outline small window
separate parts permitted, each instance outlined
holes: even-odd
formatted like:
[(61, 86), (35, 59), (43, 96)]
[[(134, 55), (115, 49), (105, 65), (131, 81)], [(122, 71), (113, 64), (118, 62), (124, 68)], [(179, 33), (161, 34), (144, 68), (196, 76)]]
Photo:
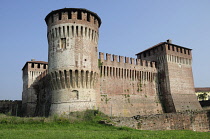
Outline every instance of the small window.
[(170, 45), (168, 45), (168, 50), (170, 50)]
[(37, 68), (40, 68), (40, 64), (38, 64)]
[(60, 48), (62, 49), (66, 49), (66, 38), (61, 38), (61, 43)]
[(46, 69), (46, 64), (44, 64), (44, 69)]
[(147, 52), (143, 53), (144, 57), (146, 57), (146, 53)]
[(34, 63), (32, 63), (31, 66), (31, 68), (34, 68)]
[(77, 99), (78, 101), (79, 97), (79, 93), (78, 90), (73, 90), (71, 93), (72, 100), (73, 99)]

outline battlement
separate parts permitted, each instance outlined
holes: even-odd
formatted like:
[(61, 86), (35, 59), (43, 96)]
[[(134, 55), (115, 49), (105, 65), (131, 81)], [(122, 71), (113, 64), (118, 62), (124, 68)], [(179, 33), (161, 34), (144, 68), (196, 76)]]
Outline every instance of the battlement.
[(153, 56), (157, 56), (161, 54), (168, 54), (177, 56), (187, 58), (191, 58), (192, 56), (191, 51), (192, 49), (184, 47), (177, 45), (171, 43), (171, 41), (167, 40), (167, 42), (162, 42), (147, 49), (143, 51), (136, 54), (138, 59), (142, 59)]
[(61, 23), (69, 22), (76, 23), (80, 23), (85, 22), (90, 25), (95, 25), (97, 28), (100, 27), (101, 23), (101, 19), (100, 18), (97, 14), (86, 9), (80, 8), (63, 8), (65, 9), (61, 9), (55, 10), (51, 12), (47, 15), (45, 19), (46, 23), (48, 26)]
[(100, 52), (99, 53), (99, 58), (101, 62), (107, 61), (105, 62), (110, 63), (115, 63), (128, 64), (141, 66), (146, 67), (151, 67), (156, 68), (155, 63), (156, 62), (149, 61), (138, 59), (127, 57), (115, 55), (109, 54), (107, 52), (104, 59), (104, 53)]
[(24, 70), (27, 66), (28, 68), (29, 69), (42, 69), (46, 70), (48, 67), (48, 63), (43, 61), (27, 61), (23, 68), (21, 69)]

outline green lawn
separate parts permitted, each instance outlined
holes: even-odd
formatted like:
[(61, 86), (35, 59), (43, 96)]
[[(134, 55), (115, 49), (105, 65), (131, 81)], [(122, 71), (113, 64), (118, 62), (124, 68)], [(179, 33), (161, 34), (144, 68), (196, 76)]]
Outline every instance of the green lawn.
[(165, 138), (169, 139), (174, 138), (182, 139), (180, 138), (199, 139), (209, 139), (210, 137), (210, 133), (206, 132), (196, 132), (183, 130), (181, 131), (145, 131), (132, 129), (101, 125), (100, 124), (90, 123), (81, 122), (79, 123), (36, 123), (26, 124), (28, 123), (22, 124), (0, 124), (0, 138), (5, 139), (9, 138), (10, 139), (27, 139), (38, 139), (47, 138), (52, 139), (56, 138), (57, 139), (76, 138), (80, 139), (87, 138), (94, 139), (92, 138), (101, 139), (119, 139), (117, 138), (124, 139), (128, 139), (132, 138), (136, 139), (141, 138), (155, 138), (153, 139), (160, 138)]
[(40, 117), (34, 117), (25, 118), (2, 115), (0, 115), (0, 139), (47, 139), (45, 138), (54, 139), (112, 139), (138, 139), (151, 138), (158, 139), (156, 138), (169, 139), (183, 139), (187, 138), (192, 139), (210, 139), (210, 132), (197, 132), (184, 130), (176, 131), (173, 130), (169, 131), (152, 131), (138, 130), (125, 127), (118, 127), (101, 124), (98, 124), (98, 121), (102, 119), (105, 120), (111, 120), (107, 116), (97, 111), (86, 111), (81, 113), (72, 114), (71, 117), (66, 118), (62, 117), (56, 117), (56, 116), (48, 118)]

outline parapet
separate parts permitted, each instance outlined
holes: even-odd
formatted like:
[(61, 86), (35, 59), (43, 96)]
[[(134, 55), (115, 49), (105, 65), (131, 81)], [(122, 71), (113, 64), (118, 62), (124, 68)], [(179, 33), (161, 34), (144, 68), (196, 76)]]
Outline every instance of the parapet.
[(33, 69), (47, 69), (48, 67), (48, 62), (42, 61), (37, 61), (31, 60), (33, 61), (27, 61), (23, 68), (21, 69), (24, 70), (26, 66), (30, 67), (31, 69), (35, 68)]
[(136, 54), (139, 59), (152, 56), (153, 55), (158, 55), (163, 53), (165, 54), (167, 53), (177, 55), (181, 55), (186, 57), (187, 55), (187, 57), (191, 56), (191, 51), (192, 49), (184, 47), (174, 44), (173, 45), (171, 40), (168, 40), (165, 42), (158, 43), (158, 44), (151, 47), (143, 51)]
[(116, 63), (129, 64), (134, 65), (147, 67), (151, 67), (156, 68), (155, 63), (156, 62), (149, 61), (138, 59), (127, 57), (115, 55), (110, 54), (106, 53), (105, 59), (104, 57), (104, 53), (100, 52), (99, 53), (99, 60), (102, 62), (106, 61), (108, 63)]
[(48, 26), (55, 23), (55, 24), (60, 22), (58, 21), (62, 21), (62, 23), (65, 23), (65, 21), (69, 23), (70, 22), (74, 23), (78, 21), (85, 22), (97, 25), (97, 27), (100, 27), (101, 23), (101, 20), (99, 16), (95, 13), (86, 9), (82, 8), (65, 8), (61, 9), (55, 10), (49, 13), (45, 18), (46, 23)]

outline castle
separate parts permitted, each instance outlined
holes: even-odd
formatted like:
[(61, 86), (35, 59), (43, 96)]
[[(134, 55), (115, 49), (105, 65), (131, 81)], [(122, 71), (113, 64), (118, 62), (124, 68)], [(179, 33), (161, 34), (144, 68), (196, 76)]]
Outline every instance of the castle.
[(108, 115), (120, 117), (130, 117), (136, 115), (144, 115), (170, 113), (189, 111), (198, 111), (202, 109), (196, 97), (195, 93), (191, 63), (192, 59), (191, 49), (174, 44), (169, 40), (160, 43), (154, 46), (136, 54), (137, 59), (126, 57), (101, 53), (98, 54), (98, 50), (99, 28), (101, 24), (101, 19), (97, 14), (86, 9), (76, 8), (65, 8), (50, 12), (45, 19), (47, 26), (48, 50), (48, 62), (34, 60), (26, 62), (23, 68), (23, 82), (22, 105), (24, 115), (30, 116), (37, 115), (67, 115), (71, 112), (78, 111), (82, 111), (88, 109), (98, 109)]

